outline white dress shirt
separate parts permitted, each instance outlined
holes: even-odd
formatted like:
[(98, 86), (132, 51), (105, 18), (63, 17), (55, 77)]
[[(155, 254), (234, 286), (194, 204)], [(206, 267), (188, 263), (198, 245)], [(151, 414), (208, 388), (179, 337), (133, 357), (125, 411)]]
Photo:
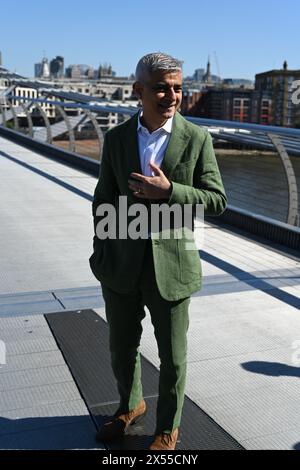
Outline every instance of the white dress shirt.
[(150, 133), (147, 128), (142, 125), (140, 119), (142, 115), (142, 110), (138, 116), (138, 124), (137, 128), (139, 151), (141, 167), (143, 175), (148, 176), (154, 176), (154, 173), (149, 165), (150, 161), (155, 163), (156, 165), (160, 167), (163, 160), (164, 154), (168, 144), (171, 135), (172, 127), (173, 117), (169, 118), (163, 126), (156, 130)]

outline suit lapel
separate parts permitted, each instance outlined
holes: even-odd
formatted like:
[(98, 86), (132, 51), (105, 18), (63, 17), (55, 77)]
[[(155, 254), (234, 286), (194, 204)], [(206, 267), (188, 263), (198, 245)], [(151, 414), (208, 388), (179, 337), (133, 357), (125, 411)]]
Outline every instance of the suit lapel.
[(187, 132), (184, 119), (177, 111), (174, 117), (172, 129), (170, 138), (164, 157), (161, 167), (161, 169), (167, 177), (170, 177), (172, 172), (176, 165), (180, 160), (190, 138), (190, 133)]
[(142, 174), (139, 152), (137, 132), (137, 124), (138, 112), (132, 118), (128, 120), (128, 128), (125, 130), (124, 128), (123, 146), (128, 168), (128, 174), (134, 172)]
[[(191, 136), (190, 135), (186, 128), (184, 119), (177, 111), (174, 117), (172, 130), (169, 142), (162, 162), (161, 169), (168, 178), (171, 174), (177, 163), (179, 162)], [(128, 127), (124, 133), (124, 138), (123, 145), (128, 167), (128, 174), (135, 172), (142, 174), (139, 152), (137, 132), (137, 124), (138, 112), (128, 121)]]

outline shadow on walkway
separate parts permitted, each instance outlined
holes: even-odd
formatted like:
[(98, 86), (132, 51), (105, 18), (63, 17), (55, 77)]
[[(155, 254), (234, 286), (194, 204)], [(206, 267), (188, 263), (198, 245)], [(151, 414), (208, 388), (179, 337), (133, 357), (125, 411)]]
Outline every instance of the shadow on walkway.
[(15, 419), (8, 419), (0, 416), (0, 449), (24, 449), (43, 450), (80, 449), (104, 449), (104, 446), (96, 442), (95, 438), (96, 430), (95, 426), (89, 416), (72, 416), (50, 417)]
[(242, 363), (241, 366), (246, 370), (253, 373), (262, 374), (277, 377), (281, 376), (300, 377), (300, 367), (291, 366), (284, 364), (275, 362), (253, 361), (251, 362)]

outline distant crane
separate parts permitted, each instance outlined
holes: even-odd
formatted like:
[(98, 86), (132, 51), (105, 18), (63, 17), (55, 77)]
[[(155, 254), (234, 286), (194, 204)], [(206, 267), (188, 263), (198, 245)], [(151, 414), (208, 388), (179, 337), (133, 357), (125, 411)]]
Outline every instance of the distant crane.
[(218, 74), (218, 75), (220, 78), (221, 81), (221, 76), (219, 64), (217, 56), (216, 51), (214, 51), (214, 55), (217, 68)]

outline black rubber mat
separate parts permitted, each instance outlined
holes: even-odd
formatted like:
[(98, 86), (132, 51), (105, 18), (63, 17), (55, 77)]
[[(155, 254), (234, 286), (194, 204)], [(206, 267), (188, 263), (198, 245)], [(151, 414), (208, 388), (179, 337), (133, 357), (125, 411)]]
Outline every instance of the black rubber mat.
[[(92, 310), (52, 313), (45, 316), (62, 353), (87, 406), (97, 425), (100, 426), (111, 417), (118, 407), (118, 401), (119, 397), (110, 365), (110, 357), (108, 345), (108, 327), (105, 321)], [(242, 446), (236, 441), (193, 402), (186, 396), (178, 441), (176, 449), (195, 450), (242, 450)], [(153, 438), (153, 433), (155, 429), (155, 419), (159, 372), (148, 360), (142, 357), (142, 378), (144, 394), (148, 410), (144, 419), (136, 425), (130, 427), (128, 433), (121, 440), (105, 446), (110, 449), (130, 450), (146, 449)]]

